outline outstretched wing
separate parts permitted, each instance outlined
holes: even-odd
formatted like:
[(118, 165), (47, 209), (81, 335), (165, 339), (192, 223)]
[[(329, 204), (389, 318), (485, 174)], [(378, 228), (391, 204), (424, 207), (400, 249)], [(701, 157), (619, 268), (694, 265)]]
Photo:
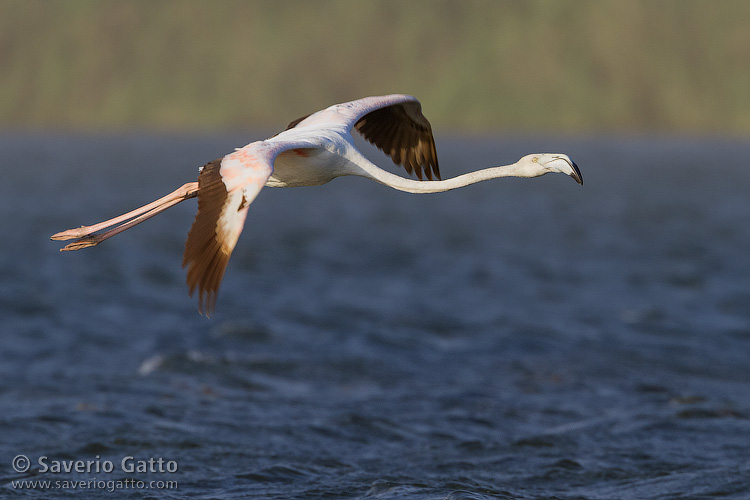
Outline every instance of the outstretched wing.
[(423, 179), (423, 174), (429, 179), (440, 178), (437, 153), (430, 123), (421, 111), (421, 105), (417, 99), (411, 96), (400, 94), (370, 97), (332, 106), (319, 112), (292, 121), (286, 129), (316, 124), (318, 122), (345, 122), (349, 127), (353, 127), (370, 142), (390, 156), (393, 162), (404, 167), (408, 173), (415, 173), (419, 179)]
[(210, 162), (202, 168), (198, 180), (198, 211), (187, 238), (183, 260), (183, 267), (187, 267), (187, 280), (190, 296), (197, 290), (199, 297), (199, 310), (209, 315), (213, 309), (217, 292), (232, 252), (243, 229), (248, 207), (263, 187), (273, 171), (273, 159), (258, 153), (249, 145), (230, 154), (221, 159)]
[(419, 102), (414, 100), (379, 108), (367, 113), (356, 122), (355, 128), (370, 142), (390, 156), (394, 163), (402, 165), (410, 175), (414, 171), (420, 180), (426, 175), (427, 179), (440, 178), (437, 154), (434, 140), (430, 124), (421, 111), (421, 106)]

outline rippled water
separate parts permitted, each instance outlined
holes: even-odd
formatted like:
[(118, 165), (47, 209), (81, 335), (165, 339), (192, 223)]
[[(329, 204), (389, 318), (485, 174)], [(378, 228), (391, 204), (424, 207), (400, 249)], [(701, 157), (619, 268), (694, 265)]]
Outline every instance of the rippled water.
[[(531, 180), (505, 179), (437, 195), (402, 194), (363, 179), (345, 178), (317, 188), (265, 189), (253, 205), (211, 320), (198, 316), (196, 300), (187, 297), (181, 261), (182, 246), (196, 207), (193, 200), (96, 248), (62, 255), (48, 238), (53, 232), (115, 215), (163, 195), (196, 175), (196, 167), (250, 140), (237, 135), (207, 137), (18, 135), (0, 135), (2, 246), (0, 274), (0, 468), (3, 496), (144, 498), (611, 499), (750, 498), (750, 143), (709, 140), (514, 138), (501, 140), (437, 137), (444, 177), (537, 151), (567, 152), (580, 164), (586, 183), (583, 188), (560, 174)], [(127, 457), (175, 462), (177, 472), (126, 472), (120, 464)], [(91, 481), (88, 492), (77, 489), (19, 489), (17, 479)], [(114, 471), (44, 472), (42, 463), (113, 463)], [(177, 489), (126, 488), (127, 480), (177, 481)], [(15, 455), (26, 455), (32, 468), (26, 473), (13, 470)], [(94, 481), (120, 481), (114, 493)]]

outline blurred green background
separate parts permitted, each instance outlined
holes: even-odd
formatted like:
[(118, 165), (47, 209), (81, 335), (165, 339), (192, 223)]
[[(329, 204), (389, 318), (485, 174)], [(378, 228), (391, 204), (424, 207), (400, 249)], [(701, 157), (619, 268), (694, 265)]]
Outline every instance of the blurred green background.
[(426, 114), (436, 127), (469, 131), (549, 131), (567, 133), (646, 132), (745, 135), (750, 131), (750, 3), (746, 0), (467, 0), (323, 1), (151, 0), (129, 1), (58, 0), (0, 0), (0, 127), (6, 129), (53, 129), (92, 130), (134, 128), (192, 130), (216, 130), (246, 127), (282, 127), (296, 117), (337, 102), (374, 94), (410, 93), (421, 99)]

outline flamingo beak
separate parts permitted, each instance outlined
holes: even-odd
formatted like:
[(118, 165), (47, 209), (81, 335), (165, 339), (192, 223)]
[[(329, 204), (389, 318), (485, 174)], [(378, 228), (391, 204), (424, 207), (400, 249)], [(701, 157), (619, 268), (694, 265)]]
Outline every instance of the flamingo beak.
[(545, 165), (550, 165), (556, 162), (564, 162), (565, 165), (558, 164), (553, 167), (547, 167), (554, 171), (564, 173), (570, 176), (579, 184), (583, 185), (583, 177), (576, 163), (570, 159), (567, 155), (549, 155)]

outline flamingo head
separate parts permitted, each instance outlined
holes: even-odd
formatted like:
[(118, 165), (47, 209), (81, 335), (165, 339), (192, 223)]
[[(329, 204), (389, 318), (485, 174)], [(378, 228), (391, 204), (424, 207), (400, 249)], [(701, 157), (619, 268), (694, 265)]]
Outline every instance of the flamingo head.
[(570, 176), (578, 183), (583, 185), (583, 180), (582, 175), (577, 165), (566, 154), (542, 153), (526, 155), (518, 161), (516, 165), (528, 173), (530, 177), (540, 176), (552, 172), (559, 172)]

